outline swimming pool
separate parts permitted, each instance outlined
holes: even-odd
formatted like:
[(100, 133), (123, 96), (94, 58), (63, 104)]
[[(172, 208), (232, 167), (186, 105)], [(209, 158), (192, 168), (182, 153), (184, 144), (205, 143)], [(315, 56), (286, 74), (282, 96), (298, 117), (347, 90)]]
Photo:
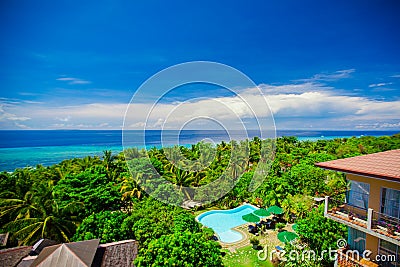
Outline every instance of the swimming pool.
[(232, 229), (234, 227), (247, 223), (246, 221), (242, 219), (242, 216), (253, 212), (258, 209), (258, 208), (250, 204), (246, 204), (230, 210), (216, 210), (208, 211), (199, 215), (196, 219), (203, 225), (213, 229), (218, 236), (220, 240), (225, 243), (232, 243), (240, 241), (243, 237), (242, 234)]

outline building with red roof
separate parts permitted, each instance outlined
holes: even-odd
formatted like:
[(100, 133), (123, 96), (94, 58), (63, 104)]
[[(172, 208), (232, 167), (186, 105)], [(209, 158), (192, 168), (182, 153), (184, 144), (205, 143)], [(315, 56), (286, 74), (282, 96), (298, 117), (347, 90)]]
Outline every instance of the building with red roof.
[(344, 200), (342, 195), (325, 197), (325, 216), (331, 219), (348, 226), (348, 237), (347, 246), (341, 248), (337, 262), (339, 266), (400, 266), (400, 149), (365, 155), (317, 163), (316, 166), (329, 170), (345, 173), (349, 184)]

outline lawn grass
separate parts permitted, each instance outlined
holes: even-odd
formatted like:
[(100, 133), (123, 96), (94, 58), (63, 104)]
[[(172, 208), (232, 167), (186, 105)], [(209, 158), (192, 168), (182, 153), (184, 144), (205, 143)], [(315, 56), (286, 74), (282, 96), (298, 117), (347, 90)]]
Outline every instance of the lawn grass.
[(248, 246), (237, 249), (235, 253), (227, 252), (225, 256), (223, 258), (224, 265), (230, 267), (273, 267), (273, 265), (267, 260), (263, 261), (258, 259), (257, 254), (258, 251), (253, 249), (251, 245), (249, 246)]

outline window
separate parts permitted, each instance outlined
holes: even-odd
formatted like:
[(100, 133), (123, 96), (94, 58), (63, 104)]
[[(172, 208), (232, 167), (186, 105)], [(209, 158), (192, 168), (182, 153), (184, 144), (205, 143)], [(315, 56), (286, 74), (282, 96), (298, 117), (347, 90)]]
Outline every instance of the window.
[(381, 197), (382, 195), (381, 204), (381, 213), (388, 215), (395, 218), (400, 218), (400, 191), (398, 190), (387, 188), (382, 188), (382, 192)]
[(359, 251), (360, 255), (365, 251), (366, 237), (366, 233), (360, 231), (350, 227), (348, 227), (348, 244), (351, 250), (355, 250)]
[(370, 185), (366, 183), (355, 181), (349, 181), (351, 182), (350, 187), (350, 191), (347, 192), (347, 203), (350, 205), (360, 208), (364, 209), (368, 209), (368, 205), (369, 195)]
[(379, 254), (378, 252), (381, 261), (379, 262), (380, 266), (389, 267), (399, 267), (400, 265), (400, 248), (394, 244), (384, 240), (379, 240)]

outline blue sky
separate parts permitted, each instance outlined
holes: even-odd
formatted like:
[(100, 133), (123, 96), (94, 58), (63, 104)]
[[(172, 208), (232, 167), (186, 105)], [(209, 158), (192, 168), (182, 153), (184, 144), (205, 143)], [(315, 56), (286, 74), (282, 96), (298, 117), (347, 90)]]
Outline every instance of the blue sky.
[[(400, 22), (400, 3), (394, 0), (358, 1), (294, 1), (33, 1), (2, 1), (0, 5), (0, 89), (0, 129), (120, 129), (126, 108), (133, 94), (144, 81), (159, 71), (176, 64), (196, 60), (219, 62), (234, 67), (249, 76), (262, 90), (273, 112), (277, 129), (400, 129), (400, 36), (398, 29)], [(191, 85), (180, 89), (165, 99), (165, 105), (147, 126), (156, 128), (167, 110), (171, 110), (182, 101), (207, 96), (211, 102), (194, 100), (185, 110), (195, 109), (218, 119), (230, 117), (211, 113), (210, 104), (213, 100), (235, 101), (236, 96), (214, 87), (198, 87)], [(184, 122), (184, 118), (178, 118), (168, 127), (179, 128)], [(243, 88), (245, 94), (249, 94), (253, 88)], [(137, 125), (141, 124), (143, 117), (137, 117)]]

